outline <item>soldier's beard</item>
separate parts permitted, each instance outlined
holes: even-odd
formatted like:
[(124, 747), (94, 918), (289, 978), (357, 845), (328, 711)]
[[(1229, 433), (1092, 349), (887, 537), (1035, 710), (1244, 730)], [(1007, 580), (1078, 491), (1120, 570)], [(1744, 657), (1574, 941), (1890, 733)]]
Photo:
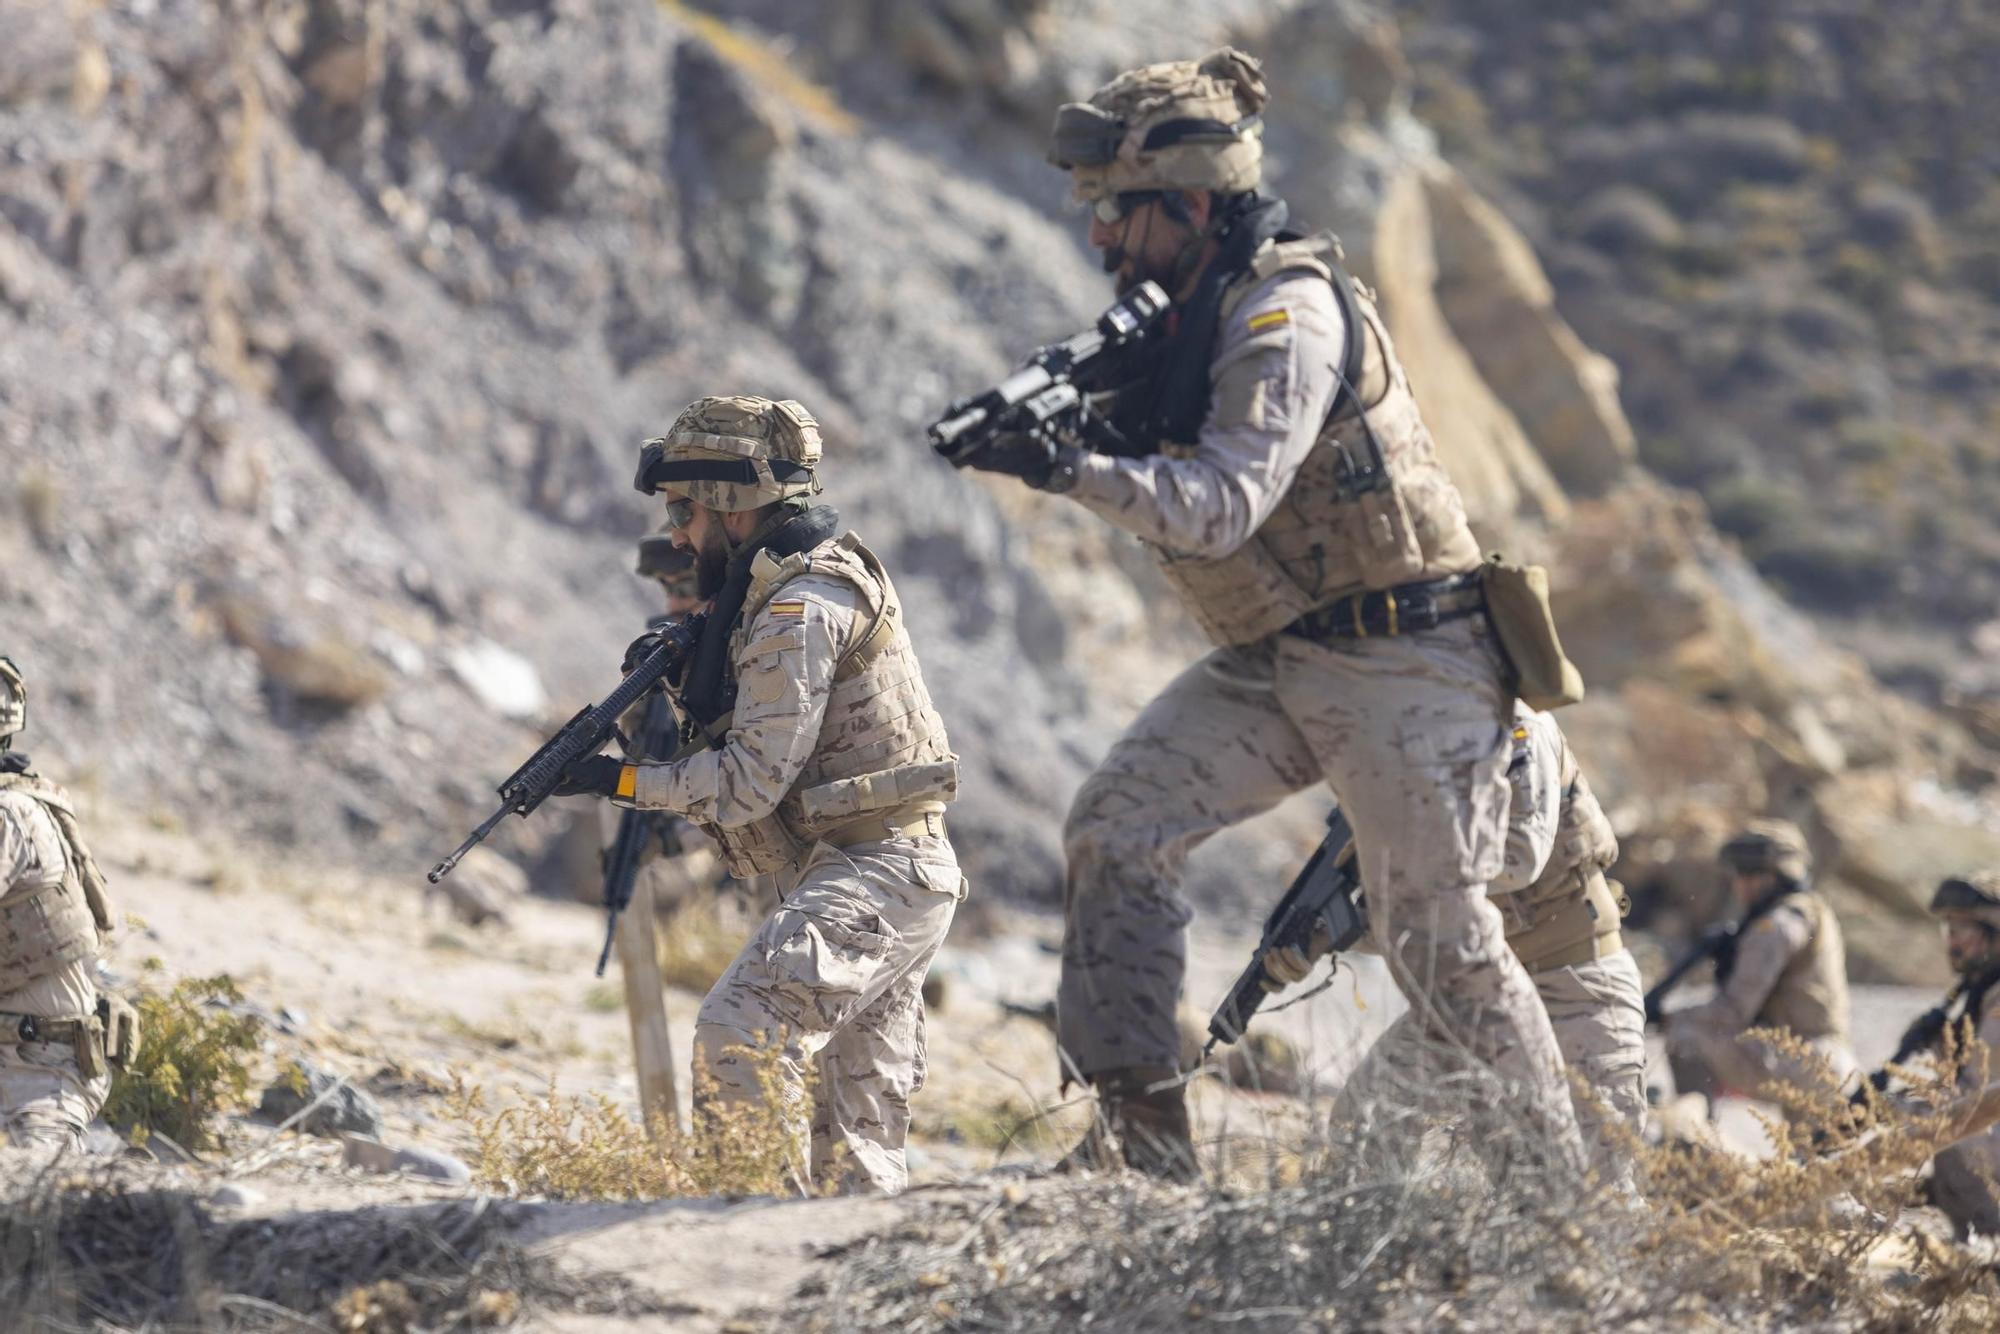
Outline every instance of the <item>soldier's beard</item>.
[(721, 592), (727, 577), (729, 553), (718, 515), (706, 530), (703, 540), (695, 555), (695, 568), (698, 596), (703, 601), (711, 600)]

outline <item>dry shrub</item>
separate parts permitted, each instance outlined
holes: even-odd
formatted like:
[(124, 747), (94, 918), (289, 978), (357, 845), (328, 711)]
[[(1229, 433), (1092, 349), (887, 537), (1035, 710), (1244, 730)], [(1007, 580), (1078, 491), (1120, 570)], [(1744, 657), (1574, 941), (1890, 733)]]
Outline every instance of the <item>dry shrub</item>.
[(1907, 1212), (1924, 1203), (1917, 1171), (1952, 1141), (1949, 1119), (1935, 1109), (1949, 1105), (1976, 1054), (1950, 1034), (1936, 1058), (1901, 1070), (1908, 1087), (1896, 1098), (1855, 1106), (1809, 1045), (1786, 1032), (1757, 1032), (1782, 1058), (1819, 1072), (1806, 1087), (1773, 1084), (1765, 1091), (1778, 1102), (1779, 1115), (1760, 1117), (1774, 1153), (1758, 1160), (1697, 1143), (1636, 1147), (1647, 1197), (1655, 1206), (1655, 1226), (1644, 1247), (1649, 1258), (1691, 1290), (1778, 1302), (1799, 1317), (1858, 1316), (1871, 1327), (1970, 1332), (2000, 1327), (2000, 1293), (1988, 1263), (1972, 1262), (1957, 1248), (1915, 1241), (1905, 1273), (1892, 1277), (1867, 1261), (1890, 1244)]
[[(1129, 1175), (1010, 1184), (983, 1198), (947, 1200), (847, 1252), (841, 1267), (784, 1313), (788, 1328), (1021, 1331), (1085, 1327), (1104, 1331), (1409, 1329), (1508, 1330), (1871, 1328), (1956, 1333), (2000, 1328), (2000, 1295), (1987, 1257), (1939, 1241), (1897, 1217), (1918, 1195), (1910, 1172), (1934, 1154), (1946, 1130), (1937, 1115), (1881, 1111), (1853, 1115), (1831, 1081), (1786, 1099), (1786, 1118), (1769, 1126), (1779, 1154), (1763, 1163), (1703, 1148), (1626, 1146), (1637, 1158), (1650, 1203), (1566, 1182), (1540, 1168), (1525, 1128), (1496, 1107), (1493, 1086), (1466, 1072), (1424, 1078), (1421, 1106), (1403, 1106), (1407, 1086), (1328, 1135), (1233, 1137), (1204, 1151), (1205, 1182), (1176, 1188)], [(1911, 1075), (1915, 1097), (1940, 1105), (1957, 1074), (1950, 1062)], [(1325, 1127), (1323, 1106), (1297, 1120)]]
[(805, 1144), (793, 1095), (785, 1085), (782, 1047), (769, 1045), (748, 1054), (762, 1097), (754, 1101), (721, 1102), (713, 1076), (697, 1061), (693, 1078), (698, 1130), (688, 1135), (661, 1117), (643, 1125), (602, 1095), (571, 1098), (550, 1087), (542, 1098), (491, 1111), (484, 1090), (459, 1082), (454, 1094), (454, 1112), (472, 1134), (474, 1178), (481, 1184), (510, 1195), (531, 1195), (563, 1200), (641, 1200), (682, 1197), (808, 1193)]
[(41, 1330), (118, 1329), (232, 1331), (330, 1329), (388, 1334), (392, 1331), (547, 1326), (546, 1312), (569, 1311), (621, 1317), (635, 1328), (657, 1328), (667, 1305), (615, 1274), (574, 1272), (512, 1243), (518, 1210), (490, 1199), (347, 1209), (289, 1211), (273, 1217), (217, 1219), (196, 1194), (145, 1187), (149, 1180), (115, 1164), (91, 1166), (81, 1178), (64, 1162), (29, 1183), (9, 1182), (0, 1197), (0, 1328)]
[(135, 1003), (140, 1015), (142, 1043), (134, 1061), (115, 1075), (103, 1116), (139, 1144), (156, 1132), (189, 1151), (209, 1148), (215, 1143), (210, 1123), (219, 1112), (245, 1098), (250, 1085), (250, 1061), (258, 1050), (261, 1025), (256, 1018), (231, 1011), (243, 998), (227, 975), (183, 980), (165, 994), (140, 995)]

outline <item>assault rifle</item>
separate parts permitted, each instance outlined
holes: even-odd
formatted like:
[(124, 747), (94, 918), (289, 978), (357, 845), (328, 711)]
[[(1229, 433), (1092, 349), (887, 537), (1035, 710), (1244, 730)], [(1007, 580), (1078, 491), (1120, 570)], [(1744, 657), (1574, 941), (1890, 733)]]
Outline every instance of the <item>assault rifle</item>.
[(953, 402), (927, 432), (934, 451), (957, 467), (963, 467), (1000, 436), (1021, 433), (1039, 435), (1058, 444), (1078, 444), (1106, 453), (1133, 453), (1118, 429), (1090, 405), (1089, 394), (1115, 384), (1115, 372), (1127, 353), (1148, 341), (1163, 325), (1170, 301), (1158, 284), (1148, 281), (1129, 291), (1103, 313), (1093, 328), (1035, 351), (1019, 369), (991, 389)]
[(1643, 1001), (1645, 1021), (1649, 1024), (1658, 1025), (1664, 1017), (1662, 1008), (1664, 1000), (1686, 975), (1704, 962), (1714, 960), (1719, 977), (1729, 971), (1729, 960), (1733, 960), (1739, 929), (1735, 924), (1712, 927), (1700, 939), (1692, 950), (1672, 966), (1668, 971), (1645, 995)]
[(526, 817), (543, 803), (570, 768), (579, 761), (598, 753), (617, 732), (617, 721), (627, 709), (659, 684), (693, 653), (706, 619), (705, 613), (695, 613), (658, 629), (654, 646), (601, 703), (583, 708), (498, 787), (501, 805), (464, 840), (457, 849), (427, 873), (433, 885), (449, 874), (468, 851), (486, 838), (509, 813)]
[(1350, 827), (1343, 811), (1337, 808), (1328, 815), (1326, 835), (1267, 919), (1255, 954), (1210, 1020), (1204, 1055), (1218, 1044), (1231, 1045), (1242, 1037), (1250, 1020), (1267, 997), (1264, 957), (1273, 949), (1287, 946), (1308, 950), (1316, 927), (1324, 923), (1334, 955), (1351, 948), (1366, 933), (1367, 923)]
[[(630, 808), (622, 812), (617, 834), (604, 859), (603, 905), (607, 912), (607, 932), (595, 975), (602, 978), (615, 942), (619, 916), (630, 904), (642, 860), (649, 845), (657, 843), (663, 855), (676, 857), (682, 850), (682, 821), (666, 811)], [(656, 693), (648, 702), (633, 754), (638, 758), (662, 758), (670, 751), (675, 735), (673, 715), (664, 695)]]

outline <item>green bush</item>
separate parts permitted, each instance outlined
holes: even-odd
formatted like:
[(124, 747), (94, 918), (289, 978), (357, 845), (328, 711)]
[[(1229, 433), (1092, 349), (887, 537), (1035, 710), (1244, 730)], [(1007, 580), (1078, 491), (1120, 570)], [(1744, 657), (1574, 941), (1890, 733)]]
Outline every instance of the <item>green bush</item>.
[(156, 1132), (188, 1150), (206, 1149), (215, 1143), (210, 1121), (221, 1111), (246, 1097), (250, 1083), (249, 1062), (259, 1047), (260, 1021), (218, 1006), (238, 1004), (243, 998), (230, 977), (184, 979), (166, 993), (140, 996), (135, 1002), (141, 1018), (141, 1044), (136, 1060), (115, 1076), (104, 1112), (105, 1119), (139, 1143)]

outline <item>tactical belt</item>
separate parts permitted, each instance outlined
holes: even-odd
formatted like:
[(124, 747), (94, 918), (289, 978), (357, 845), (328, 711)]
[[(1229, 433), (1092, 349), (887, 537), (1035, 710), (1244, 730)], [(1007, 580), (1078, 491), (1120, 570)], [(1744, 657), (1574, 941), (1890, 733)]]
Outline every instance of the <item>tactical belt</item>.
[(927, 807), (920, 805), (879, 811), (833, 827), (819, 834), (817, 839), (837, 848), (901, 838), (942, 837), (944, 830), (942, 810), (933, 805)]
[(102, 1027), (96, 1019), (56, 1019), (40, 1016), (0, 1011), (0, 1034), (8, 1034), (17, 1042), (55, 1043), (74, 1046), (90, 1038), (101, 1038)]
[(1307, 639), (1392, 637), (1431, 630), (1444, 623), (1479, 613), (1485, 605), (1480, 573), (1475, 571), (1430, 581), (1405, 584), (1386, 590), (1361, 592), (1303, 615), (1284, 627), (1282, 632)]
[(1522, 961), (1524, 969), (1532, 975), (1559, 968), (1573, 967), (1606, 957), (1624, 948), (1621, 932), (1615, 929), (1610, 932), (1557, 951), (1546, 957)]

